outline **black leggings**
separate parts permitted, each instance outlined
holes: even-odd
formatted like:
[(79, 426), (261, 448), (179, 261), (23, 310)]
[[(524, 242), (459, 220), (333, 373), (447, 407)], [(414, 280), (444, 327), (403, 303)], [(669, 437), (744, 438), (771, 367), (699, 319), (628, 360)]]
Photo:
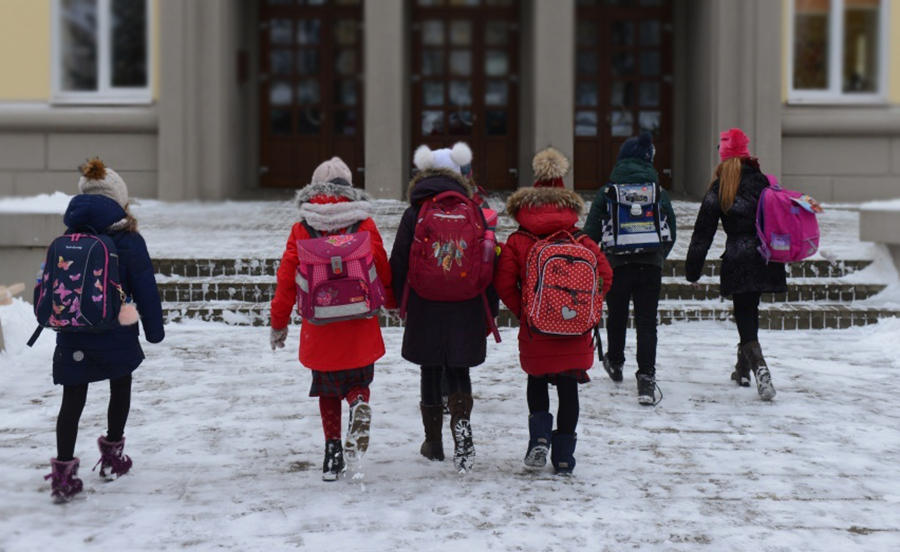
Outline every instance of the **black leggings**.
[[(64, 386), (63, 398), (56, 426), (57, 444), (57, 459), (62, 462), (73, 460), (78, 430), (78, 425), (87, 399), (88, 384), (73, 386)], [(110, 399), (108, 409), (108, 423), (107, 440), (114, 442), (122, 439), (130, 408), (132, 376), (130, 374), (120, 378), (110, 380)]]
[[(574, 434), (578, 423), (579, 411), (578, 382), (574, 378), (563, 376), (556, 376), (556, 384), (559, 403), (557, 415), (557, 429), (560, 434)], [(549, 379), (545, 377), (537, 377), (528, 375), (527, 398), (530, 415), (541, 412), (549, 412), (550, 405), (549, 392)]]
[(420, 383), (422, 404), (431, 406), (442, 405), (441, 381), (443, 373), (446, 373), (449, 394), (460, 393), (471, 395), (472, 390), (469, 367), (461, 368), (434, 366), (422, 366)]
[(759, 305), (761, 297), (761, 292), (749, 292), (747, 293), (736, 293), (732, 295), (733, 305), (733, 313), (739, 332), (741, 345), (751, 342), (758, 342), (759, 316)]

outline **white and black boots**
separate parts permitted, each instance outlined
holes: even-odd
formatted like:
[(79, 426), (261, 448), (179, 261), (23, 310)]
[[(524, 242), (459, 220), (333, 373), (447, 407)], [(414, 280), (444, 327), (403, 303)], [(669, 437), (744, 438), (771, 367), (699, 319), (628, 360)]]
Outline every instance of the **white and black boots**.
[(759, 343), (755, 342), (749, 342), (741, 346), (740, 350), (749, 365), (750, 369), (756, 377), (758, 394), (762, 400), (768, 401), (775, 397), (776, 391), (772, 383), (771, 375), (764, 357)]
[(350, 405), (349, 415), (348, 430), (344, 450), (347, 462), (352, 464), (360, 461), (365, 454), (369, 445), (372, 410), (369, 404), (360, 396)]
[(472, 395), (457, 392), (449, 395), (448, 404), (451, 415), (451, 428), (454, 441), (454, 466), (461, 475), (471, 470), (474, 464), (475, 450), (473, 442), (470, 418), (473, 405)]
[(326, 441), (325, 456), (323, 467), (323, 474), (322, 479), (325, 481), (335, 481), (344, 473), (345, 467), (342, 445), (340, 439), (330, 439)]
[(751, 368), (749, 362), (742, 352), (740, 345), (739, 344), (737, 354), (737, 360), (734, 371), (731, 375), (731, 379), (742, 387), (749, 387), (751, 382)]

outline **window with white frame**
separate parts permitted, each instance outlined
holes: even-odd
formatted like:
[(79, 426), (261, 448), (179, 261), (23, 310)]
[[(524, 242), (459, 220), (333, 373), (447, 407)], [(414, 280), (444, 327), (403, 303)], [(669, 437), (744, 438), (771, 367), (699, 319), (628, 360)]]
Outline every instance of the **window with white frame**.
[(53, 63), (54, 103), (148, 103), (152, 100), (151, 79), (151, 49), (150, 44), (151, 0), (54, 0), (54, 58)]
[(799, 103), (865, 103), (886, 101), (889, 0), (792, 0), (791, 27), (791, 52), (789, 66), (789, 101)]

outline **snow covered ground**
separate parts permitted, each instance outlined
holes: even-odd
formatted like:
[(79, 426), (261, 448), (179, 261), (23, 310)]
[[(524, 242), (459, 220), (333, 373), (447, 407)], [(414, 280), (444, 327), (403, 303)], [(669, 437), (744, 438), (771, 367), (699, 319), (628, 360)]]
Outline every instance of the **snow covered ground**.
[[(76, 453), (81, 459), (86, 492), (70, 505), (53, 505), (44, 476), (55, 449), (54, 425), (62, 390), (51, 383), (52, 335), (43, 336), (33, 351), (22, 346), (33, 324), (28, 306), (20, 301), (0, 309), (8, 350), (0, 356), (0, 551), (9, 552), (56, 550), (230, 550), (243, 552), (292, 550), (693, 551), (900, 551), (900, 395), (894, 385), (900, 364), (896, 350), (900, 319), (848, 330), (761, 332), (779, 396), (771, 403), (761, 403), (753, 389), (738, 388), (729, 381), (737, 330), (727, 323), (685, 323), (660, 327), (658, 381), (666, 397), (656, 408), (640, 407), (632, 380), (616, 385), (595, 366), (592, 382), (582, 387), (576, 475), (568, 479), (526, 470), (522, 463), (527, 437), (525, 378), (518, 366), (515, 331), (503, 330), (504, 343), (491, 347), (487, 364), (473, 370), (476, 467), (469, 475), (457, 476), (450, 461), (430, 463), (418, 455), (422, 432), (418, 411), (418, 369), (399, 358), (400, 329), (385, 330), (388, 353), (377, 365), (372, 394), (374, 417), (371, 449), (358, 472), (335, 484), (320, 481), (323, 441), (316, 399), (306, 397), (311, 375), (296, 362), (298, 327), (292, 327), (287, 349), (271, 353), (266, 329), (197, 322), (169, 325), (163, 345), (146, 345), (147, 361), (136, 373), (127, 449), (135, 461), (132, 475), (104, 484), (90, 470), (98, 456), (94, 442), (104, 429), (108, 391), (102, 383), (91, 387)], [(626, 355), (634, 357), (632, 332)], [(445, 427), (445, 448), (453, 450)]]

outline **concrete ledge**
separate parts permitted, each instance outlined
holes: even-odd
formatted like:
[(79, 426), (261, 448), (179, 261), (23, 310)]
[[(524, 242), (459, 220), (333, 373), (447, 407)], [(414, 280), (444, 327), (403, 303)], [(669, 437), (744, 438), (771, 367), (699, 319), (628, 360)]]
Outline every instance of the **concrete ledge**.
[(896, 200), (863, 204), (860, 208), (860, 240), (885, 244), (891, 253), (895, 265), (900, 272), (900, 198)]
[(785, 106), (782, 110), (782, 136), (900, 136), (900, 109), (893, 107), (845, 107), (825, 106), (809, 107)]
[(33, 133), (61, 131), (74, 133), (113, 132), (157, 133), (159, 128), (158, 110), (155, 106), (133, 107), (91, 107), (79, 106), (65, 107), (42, 104), (0, 104), (0, 132), (20, 131)]
[[(56, 237), (65, 231), (61, 214), (9, 213), (0, 212), (0, 282), (24, 282), (28, 285), (34, 281), (37, 272), (45, 258), (47, 245)], [(27, 301), (31, 299), (28, 290), (24, 295)]]

